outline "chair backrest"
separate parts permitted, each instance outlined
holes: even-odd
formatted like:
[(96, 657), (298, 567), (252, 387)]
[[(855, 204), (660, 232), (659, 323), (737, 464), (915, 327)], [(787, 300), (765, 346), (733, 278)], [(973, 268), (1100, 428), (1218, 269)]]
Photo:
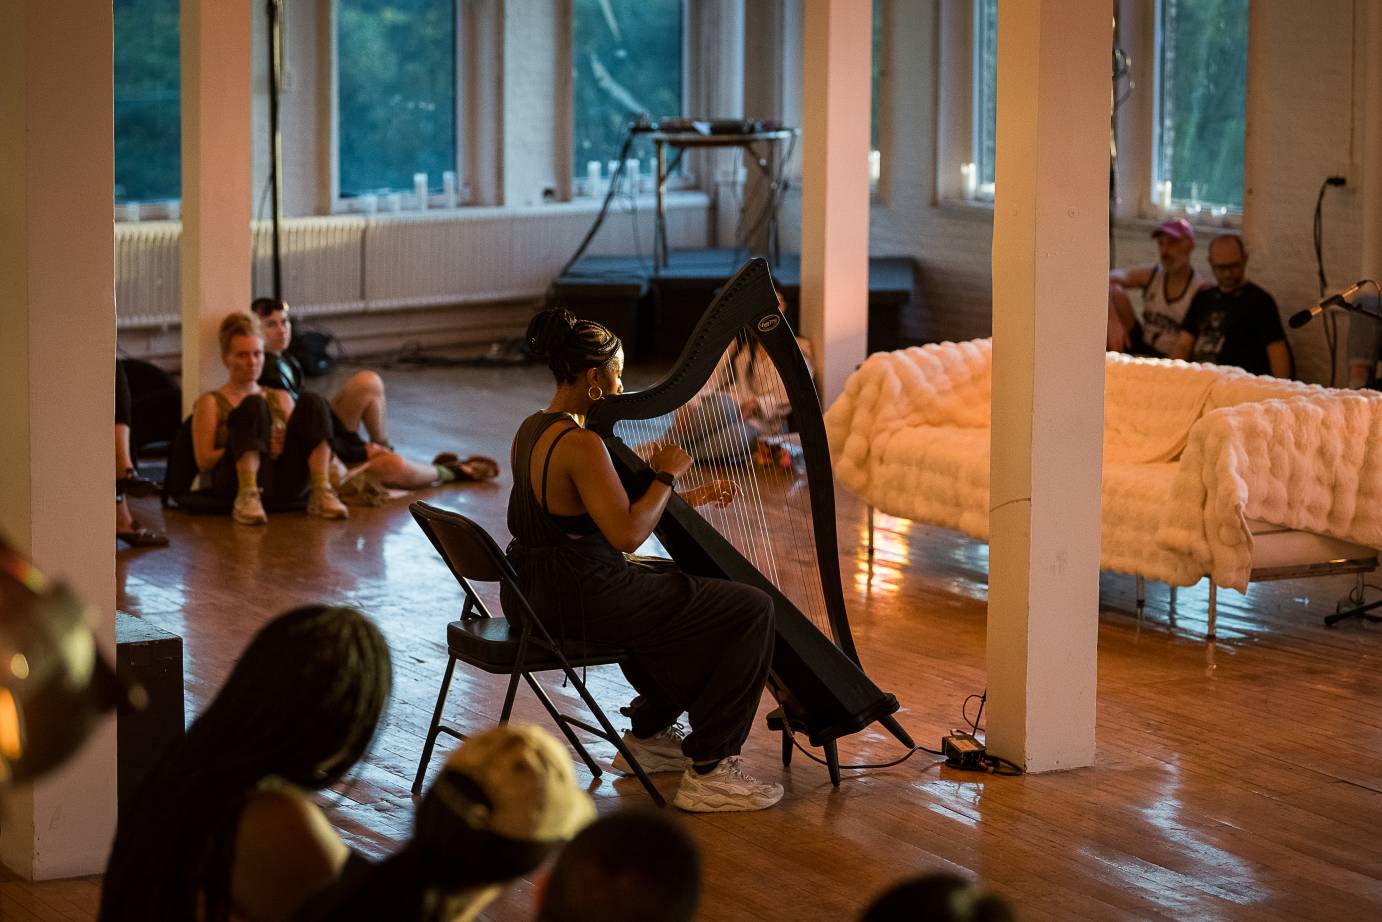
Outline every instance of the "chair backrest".
[(421, 501), (415, 501), (408, 506), (411, 513), (458, 581), (500, 582), (513, 579), (515, 574), (499, 547), (485, 530), (472, 520), (458, 513), (438, 508)]

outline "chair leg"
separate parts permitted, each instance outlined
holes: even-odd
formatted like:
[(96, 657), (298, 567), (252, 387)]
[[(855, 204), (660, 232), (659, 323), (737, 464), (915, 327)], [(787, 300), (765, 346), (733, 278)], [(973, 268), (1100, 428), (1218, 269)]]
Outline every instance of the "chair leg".
[(445, 702), (453, 676), (456, 661), (455, 657), (449, 657), (444, 676), (426, 738), (425, 743), (412, 788), (412, 793), (417, 796), (421, 791), (422, 784), (426, 769), (432, 755), (437, 736)]
[(501, 725), (506, 724), (510, 718), (515, 699), (519, 677), (524, 674), (517, 671), (511, 674), (507, 689), (506, 694), (499, 721)]
[(664, 807), (666, 802), (641, 765), (624, 744), (621, 736), (614, 728), (598, 704), (574, 670), (567, 669), (566, 673), (569, 680), (576, 689), (581, 698), (615, 747), (633, 769), (638, 779), (658, 807)]
[(577, 752), (595, 777), (600, 777), (603, 772), (572, 730), (560, 712), (545, 691), (531, 674), (525, 672), (524, 677), (555, 723), (559, 727), (570, 744)]

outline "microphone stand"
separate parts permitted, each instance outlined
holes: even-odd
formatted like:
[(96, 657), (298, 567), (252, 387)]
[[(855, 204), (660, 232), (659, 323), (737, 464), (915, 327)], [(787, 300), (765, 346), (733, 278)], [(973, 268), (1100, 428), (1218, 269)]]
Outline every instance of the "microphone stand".
[[(1350, 609), (1339, 610), (1336, 606), (1336, 612), (1323, 618), (1326, 626), (1333, 627), (1340, 621), (1355, 618), (1368, 622), (1382, 623), (1382, 616), (1370, 614), (1370, 612), (1382, 607), (1382, 599), (1369, 603), (1356, 605)], [(1349, 312), (1361, 315), (1378, 322), (1382, 322), (1382, 313), (1364, 308), (1359, 304), (1345, 301), (1338, 306)], [(1382, 289), (1375, 280), (1365, 280), (1375, 288), (1374, 302), (1382, 302)], [(1351, 593), (1350, 602), (1354, 598)], [(1363, 597), (1360, 592), (1358, 599)]]

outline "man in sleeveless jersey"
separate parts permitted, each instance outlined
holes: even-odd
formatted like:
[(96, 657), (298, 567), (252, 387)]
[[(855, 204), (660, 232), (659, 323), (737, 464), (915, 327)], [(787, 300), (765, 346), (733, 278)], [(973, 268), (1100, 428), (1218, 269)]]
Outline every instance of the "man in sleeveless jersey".
[[(1175, 349), (1183, 320), (1195, 294), (1209, 282), (1197, 274), (1190, 261), (1195, 245), (1194, 230), (1183, 217), (1162, 222), (1152, 233), (1159, 249), (1159, 264), (1110, 271), (1109, 320), (1108, 346), (1110, 350), (1154, 357), (1170, 357)], [(1140, 289), (1142, 296), (1141, 314), (1136, 314), (1128, 293), (1130, 289)]]

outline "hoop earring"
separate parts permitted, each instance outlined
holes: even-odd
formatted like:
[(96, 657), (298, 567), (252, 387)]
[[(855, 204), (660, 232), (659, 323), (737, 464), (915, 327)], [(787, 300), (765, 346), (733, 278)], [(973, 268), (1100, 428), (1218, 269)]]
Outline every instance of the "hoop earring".
[(603, 390), (597, 385), (591, 385), (587, 390), (587, 396), (592, 402), (599, 401), (603, 396)]

